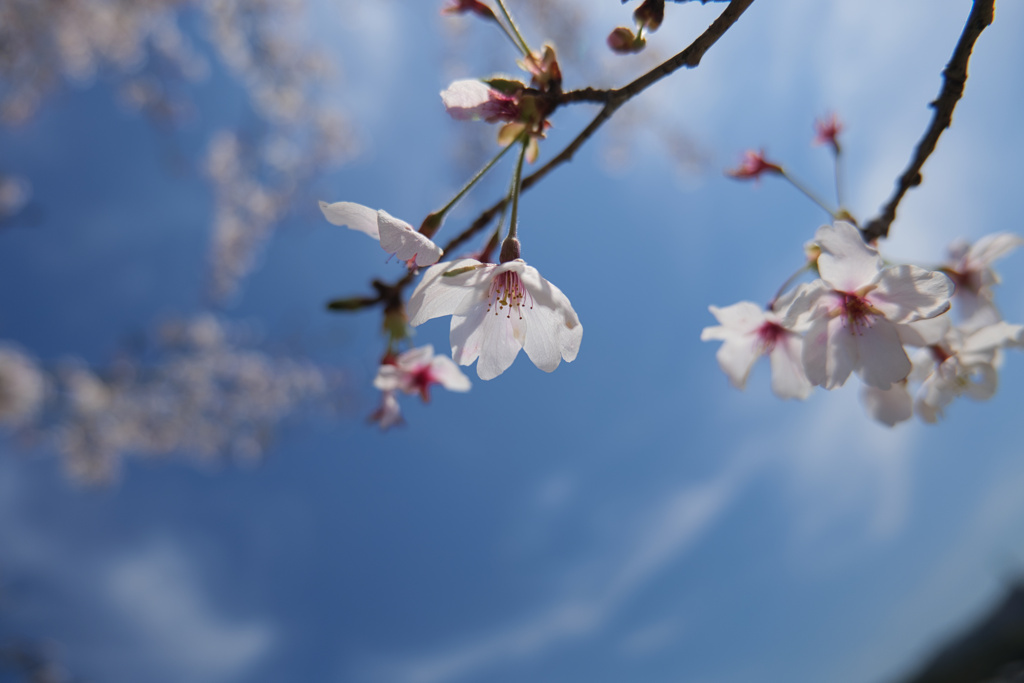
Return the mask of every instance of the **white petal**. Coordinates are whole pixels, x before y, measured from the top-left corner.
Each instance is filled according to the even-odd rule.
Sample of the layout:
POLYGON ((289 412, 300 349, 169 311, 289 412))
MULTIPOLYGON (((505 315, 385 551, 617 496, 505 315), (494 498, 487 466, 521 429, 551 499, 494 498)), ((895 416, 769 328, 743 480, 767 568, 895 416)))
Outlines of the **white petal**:
POLYGON ((434 355, 433 346, 429 344, 408 350, 399 355, 397 359, 397 365, 404 370, 408 370, 429 363, 434 355))
MULTIPOLYGON (((533 309, 525 308, 522 312, 523 320, 526 326, 525 332, 526 336, 523 347, 531 361, 540 369, 546 372, 551 372, 556 369, 562 359, 562 349, 559 338, 559 331, 563 324, 562 316, 555 310, 536 304, 533 309)), ((515 317, 515 311, 511 313, 515 317)))
POLYGON ((766 322, 765 312, 755 303, 747 301, 742 301, 723 308, 709 305, 709 310, 723 327, 742 333, 753 333, 766 322))
POLYGON ((898 334, 902 343, 909 346, 924 347, 940 343, 946 335, 952 325, 948 315, 941 315, 936 317, 911 323, 897 325, 898 334))
POLYGON ((892 322, 900 323, 936 317, 950 308, 949 300, 954 288, 952 281, 945 275, 937 271, 930 271, 913 265, 902 265, 885 269, 881 275, 875 288, 867 294, 866 298, 892 322))
POLYGON ((396 366, 388 364, 380 366, 377 374, 373 382, 374 387, 382 391, 393 392, 400 388, 401 371, 396 366))
POLYGON ((967 254, 967 258, 973 268, 984 268, 989 266, 996 260, 1005 256, 1024 243, 1024 239, 1012 233, 998 233, 982 237, 970 248, 967 254))
POLYGON ((843 385, 858 362, 857 347, 852 335, 838 317, 832 318, 822 316, 813 320, 804 340, 802 357, 807 378, 813 384, 830 390, 843 385))
POLYGON ((489 101, 491 88, 481 81, 472 79, 454 81, 446 90, 441 92, 441 97, 448 113, 454 118, 460 120, 473 120, 481 117, 479 109, 489 101))
POLYGON ((474 308, 468 316, 452 315, 450 337, 453 358, 459 365, 468 365, 477 359, 477 374, 481 379, 488 380, 498 376, 510 366, 522 347, 523 339, 523 325, 518 316, 509 316, 507 310, 503 312, 488 311, 485 304, 474 308))
MULTIPOLYGON (((576 358, 581 342, 583 329, 578 317, 569 300, 559 288, 542 277, 537 270, 517 259, 508 265, 517 271, 532 300, 533 310, 540 308, 550 311, 553 315, 544 317, 544 325, 548 332, 556 336, 560 357, 569 363, 576 358)), ((528 335, 533 328, 531 321, 528 325, 528 335)))
POLYGON ((820 307, 827 304, 833 298, 832 291, 823 280, 819 279, 809 283, 803 283, 790 295, 781 299, 776 304, 782 306, 775 311, 780 317, 782 326, 793 331, 802 332, 808 328, 812 319, 821 314, 820 307))
POLYGON ((715 355, 718 360, 718 365, 735 388, 740 389, 746 386, 746 379, 750 375, 756 361, 762 354, 762 348, 753 335, 745 335, 737 332, 721 338, 722 344, 715 355))
POLYGON ((859 374, 865 384, 881 389, 887 389, 894 383, 905 379, 913 367, 900 341, 896 326, 886 320, 878 319, 869 328, 862 328, 855 334, 850 334, 844 330, 844 335, 853 339, 857 347, 857 356, 859 360, 859 374))
POLYGON ((451 391, 464 392, 469 391, 471 387, 471 383, 469 379, 459 368, 452 359, 442 355, 438 355, 432 359, 431 366, 431 372, 435 379, 445 388, 451 391))
POLYGON ((890 389, 884 390, 866 385, 862 387, 862 397, 867 411, 874 419, 891 427, 896 424, 910 419, 913 414, 913 402, 905 383, 901 382, 892 385, 890 389))
POLYGON ((779 398, 785 399, 792 398, 805 399, 811 392, 813 388, 806 376, 802 360, 802 353, 803 341, 798 335, 788 334, 782 336, 777 342, 770 355, 772 379, 772 389, 779 398))
POLYGON ((406 261, 415 258, 416 265, 421 267, 435 264, 444 253, 431 239, 416 231, 406 222, 393 217, 384 210, 380 210, 377 215, 377 219, 381 245, 385 251, 396 256, 399 260, 406 261))
POLYGON ((1021 346, 1024 342, 1024 326, 1011 324, 1004 321, 981 328, 968 335, 963 344, 963 353, 974 353, 1007 346, 1021 346))
POLYGON ((878 274, 881 264, 877 251, 864 242, 858 229, 846 222, 838 221, 833 225, 820 227, 816 234, 814 242, 823 250, 817 261, 820 277, 834 289, 846 292, 852 292, 871 282, 878 274))
POLYGON ((330 204, 319 200, 319 205, 324 215, 332 224, 353 229, 364 233, 375 239, 380 239, 378 227, 377 211, 362 205, 350 202, 338 202, 330 204))
POLYGON ((439 263, 429 268, 411 295, 406 310, 410 317, 409 325, 417 326, 430 319, 453 314, 466 296, 474 296, 474 288, 479 288, 493 266, 483 264, 473 259, 461 259, 456 261, 439 263), (444 275, 453 272, 458 274, 452 275, 444 275), (467 268, 471 270, 459 272, 467 268))

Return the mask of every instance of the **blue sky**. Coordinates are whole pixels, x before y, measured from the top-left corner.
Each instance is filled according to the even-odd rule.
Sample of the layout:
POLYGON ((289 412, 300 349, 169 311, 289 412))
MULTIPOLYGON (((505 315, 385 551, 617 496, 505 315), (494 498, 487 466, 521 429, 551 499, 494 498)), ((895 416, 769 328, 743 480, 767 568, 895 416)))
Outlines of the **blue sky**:
MULTIPOLYGON (((771 396, 766 367, 757 367, 745 393, 731 389, 699 331, 714 322, 706 306, 767 299, 803 258, 802 247, 826 217, 790 188, 768 178, 754 187, 723 178, 744 149, 762 147, 824 193, 832 186, 828 155, 811 144, 813 119, 832 109, 844 119, 848 205, 862 219, 882 205, 925 125, 947 60, 969 10, 967 0, 797 2, 758 0, 696 70, 674 75, 631 104, 570 163, 522 198, 523 257, 569 296, 586 330, 579 357, 548 376, 521 357, 505 374, 462 395, 436 391, 429 407, 405 400, 406 427, 382 434, 364 421, 378 399, 370 385, 382 348, 376 314, 331 315, 322 309, 329 298, 366 292, 370 278, 401 273, 369 239, 324 222, 315 200, 361 202, 414 222, 449 199, 492 140, 486 125, 450 122, 436 95, 451 79, 515 70, 512 52, 481 24, 444 24, 434 3, 311 3, 307 31, 343 68, 326 96, 347 114, 360 154, 305 181, 290 213, 223 314, 259 323, 270 346, 298 347, 345 377, 344 400, 336 412, 286 422, 264 463, 199 466, 193 458, 128 459, 116 485, 95 489, 68 481, 52 448, 0 441, 0 635, 47 639, 70 671, 95 681, 333 681, 415 683, 538 681, 864 682, 890 680, 999 594, 1024 561, 1024 468, 1019 445, 1024 363, 1009 352, 997 396, 985 404, 957 401, 941 424, 880 427, 864 415, 855 385, 792 403, 771 396), (691 150, 685 164, 664 150, 691 150)), ((252 120, 243 91, 215 61, 211 79, 190 88, 197 114, 175 128, 160 127, 119 103, 108 78, 55 92, 30 122, 0 129, 4 169, 30 179, 42 221, 0 229, 0 336, 50 364, 71 355, 102 366, 128 338, 170 316, 202 311, 214 193, 198 168, 212 132, 252 120)), ((1004 2, 977 46, 965 97, 925 172, 925 183, 906 198, 884 255, 926 264, 939 263, 950 239, 1020 229, 1019 173, 1023 5, 1004 2)), ((580 64, 562 63, 569 88, 589 84, 579 72, 605 73, 599 84, 623 83, 658 52, 670 55, 708 24, 722 6, 672 6, 646 57, 614 57, 603 46, 604 35, 629 17, 621 3, 566 2, 589 8, 577 30, 580 64)), ((1001 262, 1000 308, 1011 323, 1024 321, 1022 253, 1001 262)), ((457 210, 441 234, 452 234, 503 190, 512 167, 507 163, 457 210)), ((571 138, 592 112, 584 105, 558 112, 543 159, 571 138)), ((446 348, 447 323, 433 320, 417 330, 416 341, 446 348)), ((546 36, 524 7, 519 21, 531 43, 546 36)), ((181 21, 186 31, 201 31, 194 13, 181 21)))

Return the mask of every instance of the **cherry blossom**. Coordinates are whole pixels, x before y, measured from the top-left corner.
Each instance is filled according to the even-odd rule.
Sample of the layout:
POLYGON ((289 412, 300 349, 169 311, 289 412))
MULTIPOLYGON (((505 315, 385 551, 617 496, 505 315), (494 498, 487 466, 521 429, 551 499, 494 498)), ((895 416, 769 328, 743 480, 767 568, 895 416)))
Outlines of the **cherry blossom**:
POLYGON ((319 205, 324 215, 332 224, 356 230, 378 240, 385 251, 414 266, 424 267, 436 263, 444 253, 429 237, 417 231, 409 224, 392 216, 383 210, 375 210, 362 205, 350 202, 338 202, 330 204, 320 200, 319 205))
POLYGON ((477 374, 484 381, 498 376, 508 368, 522 348, 537 367, 547 372, 553 371, 563 359, 569 363, 576 358, 582 337, 582 326, 567 297, 520 258, 497 265, 483 263, 469 258, 436 264, 428 270, 410 298, 408 308, 411 326, 417 326, 430 319, 451 315, 450 339, 453 358, 459 365, 469 365, 478 359, 477 374))
POLYGON ((737 388, 744 388, 749 373, 756 360, 767 353, 771 361, 773 391, 781 398, 806 398, 812 390, 812 386, 805 376, 801 360, 803 343, 801 336, 797 331, 785 327, 781 318, 771 311, 764 311, 754 303, 743 301, 724 308, 710 306, 709 310, 721 324, 717 326, 704 328, 701 335, 702 341, 719 340, 723 342, 716 355, 722 369, 737 388))
POLYGON ((454 81, 447 89, 441 92, 441 97, 448 114, 458 120, 471 120, 482 119, 489 123, 501 121, 517 121, 521 113, 517 99, 511 95, 500 92, 481 81, 472 79, 454 81))
POLYGON ((992 287, 1000 282, 1000 278, 991 266, 997 260, 1005 256, 1024 243, 1024 239, 1012 233, 998 233, 982 237, 972 245, 962 240, 953 243, 949 249, 951 264, 941 269, 956 283, 957 314, 962 321, 961 326, 969 328, 978 328, 998 322, 1002 318, 995 306, 992 287))
POLYGON ((943 409, 959 396, 966 395, 976 400, 987 400, 995 394, 998 384, 998 370, 1002 361, 1002 349, 1008 346, 1024 347, 1024 326, 1000 322, 966 333, 962 328, 951 327, 941 343, 931 345, 916 358, 911 378, 922 382, 914 404, 916 414, 925 422, 935 422, 943 415, 943 409))
POLYGON ((401 391, 406 394, 418 393, 424 402, 430 401, 429 390, 432 385, 437 384, 451 391, 466 392, 471 388, 471 382, 450 358, 440 355, 435 355, 432 344, 407 350, 391 362, 382 364, 374 381, 374 386, 384 392, 401 391))
POLYGON ((900 339, 898 325, 936 317, 949 309, 953 286, 951 280, 941 273, 909 265, 884 268, 876 250, 863 242, 859 231, 849 223, 840 221, 819 229, 814 240, 822 250, 817 262, 820 280, 802 285, 795 292, 784 318, 809 323, 803 350, 803 360, 808 379, 815 385, 830 389, 843 385, 852 372, 857 372, 867 385, 883 390, 908 376, 911 365, 900 339))

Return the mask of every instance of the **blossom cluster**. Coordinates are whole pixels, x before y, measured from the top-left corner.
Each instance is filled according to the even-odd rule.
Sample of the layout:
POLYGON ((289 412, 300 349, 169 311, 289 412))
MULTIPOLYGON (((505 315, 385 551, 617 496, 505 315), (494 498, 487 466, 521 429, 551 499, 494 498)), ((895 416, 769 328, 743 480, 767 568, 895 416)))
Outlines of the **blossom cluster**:
POLYGON ((809 248, 810 266, 820 276, 812 282, 801 284, 763 309, 748 301, 710 310, 720 325, 704 328, 701 339, 722 341, 716 358, 734 385, 743 388, 754 362, 764 354, 770 357, 773 391, 782 398, 807 398, 815 385, 829 390, 843 386, 852 373, 861 379, 866 410, 877 420, 891 426, 916 414, 925 422, 935 422, 954 398, 965 395, 981 400, 994 395, 1003 348, 1024 346, 1024 326, 1004 322, 995 306, 992 287, 999 280, 991 264, 1024 241, 1011 234, 990 235, 973 245, 955 245, 950 263, 934 271, 911 265, 885 265, 876 248, 863 241, 860 231, 848 222, 838 221, 820 228, 809 248))
POLYGON ((98 370, 79 359, 66 359, 49 369, 25 352, 6 344, 0 345, 0 430, 24 436, 25 443, 52 446, 63 454, 67 470, 78 480, 93 482, 114 478, 124 457, 189 453, 209 461, 229 454, 247 459, 261 456, 279 425, 301 411, 318 406, 328 407, 334 399, 335 374, 302 358, 271 355, 256 348, 243 332, 208 314, 188 320, 164 324, 156 349, 144 356, 122 356, 107 369, 98 370))

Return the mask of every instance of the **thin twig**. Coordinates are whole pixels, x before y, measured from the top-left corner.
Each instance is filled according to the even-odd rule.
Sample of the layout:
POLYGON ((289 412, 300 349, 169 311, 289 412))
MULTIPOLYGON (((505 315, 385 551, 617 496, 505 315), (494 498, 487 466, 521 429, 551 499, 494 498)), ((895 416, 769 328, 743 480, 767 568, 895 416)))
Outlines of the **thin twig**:
POLYGON ((995 0, 974 0, 973 7, 950 60, 943 71, 943 85, 939 97, 929 105, 935 110, 929 126, 919 142, 909 165, 898 180, 893 194, 878 216, 870 221, 861 231, 865 241, 887 237, 891 224, 895 221, 897 207, 908 190, 922 183, 921 168, 934 150, 942 132, 951 126, 953 112, 957 103, 962 96, 968 75, 967 68, 974 45, 984 29, 993 22, 995 0))

